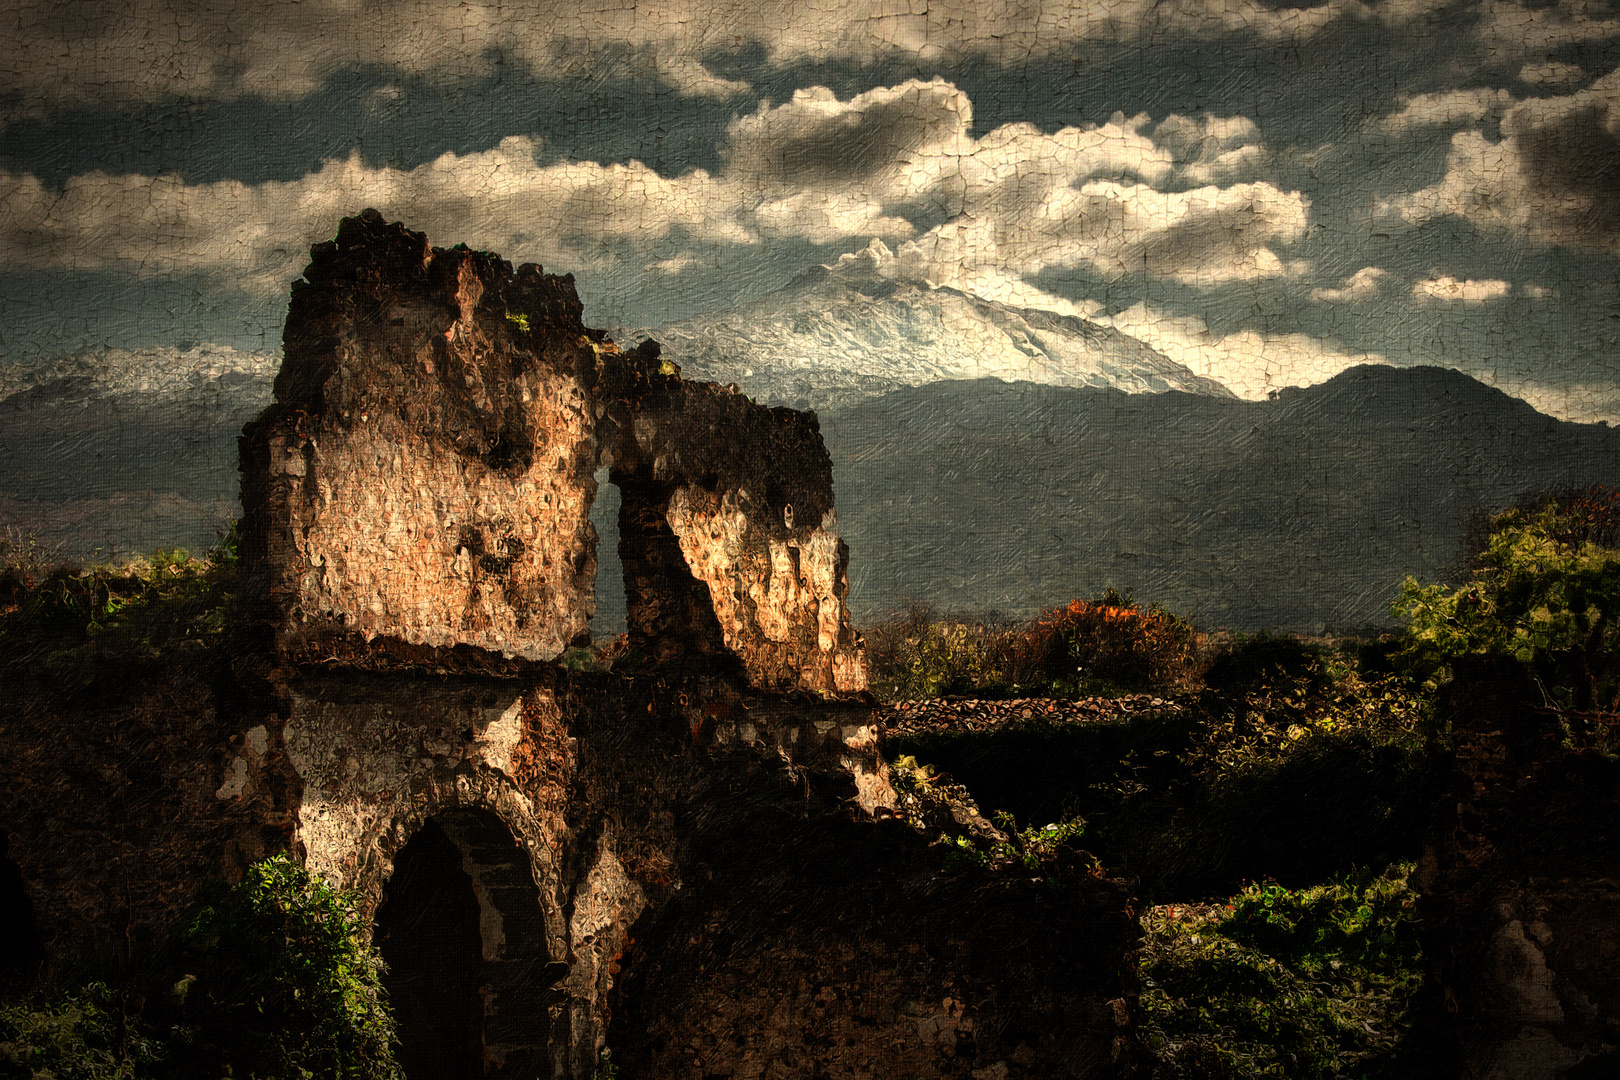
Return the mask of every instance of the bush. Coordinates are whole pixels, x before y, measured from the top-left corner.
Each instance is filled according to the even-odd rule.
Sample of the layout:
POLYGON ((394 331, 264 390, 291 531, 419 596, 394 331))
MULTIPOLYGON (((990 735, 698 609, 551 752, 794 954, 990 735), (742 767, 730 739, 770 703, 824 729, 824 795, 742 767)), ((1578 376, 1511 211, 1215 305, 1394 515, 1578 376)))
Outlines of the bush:
POLYGON ((1620 745, 1620 597, 1620 491, 1595 487, 1495 515, 1467 580, 1455 588, 1407 580, 1392 610, 1407 624, 1398 664, 1431 687, 1449 678, 1451 661, 1460 656, 1478 654, 1511 657, 1524 664, 1575 742, 1595 742, 1613 753, 1620 745))
POLYGON ((1111 589, 1099 600, 1077 599, 1060 608, 1045 612, 1009 641, 1009 666, 1016 682, 1044 682, 1056 688, 1119 690, 1170 690, 1182 687, 1192 678, 1196 636, 1188 621, 1153 604, 1145 608, 1111 589))
POLYGON ((339 893, 294 864, 285 854, 252 865, 239 885, 212 885, 209 898, 178 934, 177 965, 156 992, 116 994, 100 982, 0 1009, 0 1075, 38 1080, 217 1080, 221 1077, 266 1080, 404 1080, 393 1057, 394 1025, 381 988, 382 961, 365 940, 352 895, 339 893), (122 1005, 145 1002, 144 1010, 122 1005))
POLYGON ((1087 822, 1086 845, 1114 870, 1138 876, 1148 896, 1223 895, 1244 880, 1272 876, 1292 884, 1317 881, 1355 865, 1376 865, 1416 856, 1429 806, 1444 784, 1441 761, 1429 752, 1427 701, 1399 677, 1361 668, 1361 654, 1380 650, 1259 637, 1235 643, 1210 666, 1218 688, 1119 719, 1058 722, 1034 719, 989 731, 951 730, 889 740, 889 753, 915 756, 951 773, 984 807, 1010 811, 1023 821, 1047 822, 1078 816, 1087 822))
POLYGON ((0 653, 13 669, 36 666, 76 668, 88 678, 95 676, 96 657, 152 658, 183 642, 213 640, 226 631, 235 576, 234 546, 223 546, 199 559, 182 549, 155 552, 119 566, 76 567, 35 565, 14 559, 0 566, 0 653))
POLYGON ((1381 876, 1362 873, 1294 892, 1272 883, 1250 886, 1224 904, 1161 907, 1143 917, 1145 936, 1140 962, 1144 1040, 1160 1059, 1155 1075, 1162 1080, 1283 1076, 1299 1080, 1364 1075, 1386 1064, 1410 1026, 1410 1008, 1422 978, 1415 895, 1405 882, 1411 865, 1402 865, 1381 876))
POLYGON ((127 1023, 115 995, 102 983, 92 983, 77 991, 44 996, 0 1009, 0 1075, 38 1080, 127 1080, 148 1074, 145 1067, 159 1059, 160 1045, 153 1040, 144 1038, 127 1023))
POLYGON ((971 694, 988 697, 1019 695, 1071 696, 1156 690, 1166 692, 1186 686, 1193 673, 1197 635, 1185 620, 1154 605, 1144 608, 1112 589, 1099 600, 1075 600, 1021 624, 995 613, 974 619, 945 617, 925 605, 912 605, 905 613, 866 632, 872 689, 886 700, 971 694))
POLYGON ((228 889, 216 889, 181 936, 190 972, 174 984, 181 1014, 176 1060, 185 1063, 170 1075, 212 1080, 222 1075, 286 1079, 301 1077, 342 1078, 346 1080, 401 1080, 391 1051, 395 1028, 381 988, 382 961, 365 940, 352 895, 337 892, 319 878, 309 875, 283 854, 253 865, 241 883, 228 889))
POLYGON ((887 700, 912 699, 989 690, 1007 681, 992 667, 990 643, 999 629, 993 620, 988 631, 983 620, 973 625, 944 618, 929 606, 913 604, 900 616, 874 628, 867 635, 870 676, 874 691, 887 700))
POLYGON ((1337 650, 1323 644, 1263 635, 1234 642, 1209 665, 1199 706, 1206 720, 1197 736, 1191 759, 1203 778, 1267 767, 1293 754, 1309 738, 1329 735, 1360 736, 1375 744, 1397 746, 1415 752, 1424 748, 1427 701, 1409 682, 1395 675, 1363 671, 1356 649, 1337 650))

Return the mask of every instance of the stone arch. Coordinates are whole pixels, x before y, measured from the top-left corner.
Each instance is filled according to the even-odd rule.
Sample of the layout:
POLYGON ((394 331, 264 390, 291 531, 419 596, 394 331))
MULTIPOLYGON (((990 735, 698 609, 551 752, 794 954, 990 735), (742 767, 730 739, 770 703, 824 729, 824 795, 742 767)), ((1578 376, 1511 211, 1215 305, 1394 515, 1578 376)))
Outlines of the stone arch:
POLYGON ((399 1025, 401 1060, 408 1080, 470 1080, 474 1078, 559 1076, 566 1058, 566 1012, 555 986, 567 972, 567 964, 551 958, 540 894, 525 849, 504 822, 487 809, 443 808, 426 818, 396 855, 375 920, 375 941, 390 969, 384 979, 399 1025))

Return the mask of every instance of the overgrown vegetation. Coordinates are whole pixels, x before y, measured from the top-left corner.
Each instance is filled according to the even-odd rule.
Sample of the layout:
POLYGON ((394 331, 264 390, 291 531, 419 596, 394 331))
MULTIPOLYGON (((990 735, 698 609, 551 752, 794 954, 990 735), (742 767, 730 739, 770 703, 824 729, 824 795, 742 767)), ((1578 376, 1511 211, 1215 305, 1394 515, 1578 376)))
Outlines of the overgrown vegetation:
MULTIPOLYGON (((1620 753, 1620 491, 1593 488, 1535 500, 1490 518, 1478 531, 1460 584, 1405 584, 1394 609, 1406 630, 1386 640, 1316 641, 1262 634, 1208 646, 1184 619, 1114 592, 1050 609, 1033 620, 944 618, 921 606, 868 633, 873 687, 885 698, 1115 695, 1146 690, 1176 697, 1151 713, 1067 724, 1034 719, 989 732, 962 731, 890 742, 901 814, 936 837, 947 870, 1040 873, 1082 841, 1110 872, 1136 876, 1153 907, 1144 912, 1142 1028, 1163 1080, 1386 1076, 1409 1028, 1420 968, 1414 895, 1405 880, 1441 786, 1444 738, 1433 695, 1465 655, 1509 656, 1526 667, 1573 748, 1620 753)), ((216 892, 181 934, 178 977, 136 1009, 134 995, 97 985, 0 1009, 0 1065, 8 1075, 64 1078, 397 1077, 377 955, 363 945, 351 902, 282 858, 258 865, 240 886, 216 892)), ((0 653, 11 663, 87 671, 224 633, 235 579, 232 538, 204 559, 164 552, 119 567, 69 568, 16 534, 0 540, 0 653)), ((591 670, 599 658, 576 650, 564 665, 591 670)), ((596 1075, 618 1074, 605 1050, 596 1075)))
POLYGON ((1453 661, 1467 655, 1509 656, 1524 664, 1543 694, 1546 707, 1560 718, 1570 744, 1620 753, 1620 537, 1620 490, 1594 487, 1536 500, 1492 517, 1469 562, 1466 579, 1456 588, 1407 580, 1394 610, 1408 625, 1397 662, 1430 689, 1450 678, 1453 661))
POLYGON ((1222 1080, 1269 1076, 1313 1080, 1382 1075, 1409 1028, 1412 1003, 1421 981, 1416 898, 1406 883, 1410 863, 1376 875, 1364 872, 1312 887, 1292 891, 1273 883, 1252 885, 1222 904, 1165 906, 1143 914, 1142 1037, 1158 1057, 1158 1080, 1222 1080))
POLYGON ((214 890, 181 935, 189 972, 174 987, 180 1002, 180 1022, 174 1048, 184 1050, 183 1076, 330 1077, 348 1080, 398 1080, 402 1075, 393 1059, 394 1026, 381 987, 382 961, 367 943, 352 894, 340 893, 281 854, 254 865, 238 886, 214 890))
POLYGON ((933 834, 944 853, 943 866, 948 870, 982 869, 999 870, 1015 866, 1040 875, 1065 847, 1071 846, 1084 833, 1085 822, 1077 816, 1039 826, 1020 827, 1011 813, 999 811, 993 827, 980 816, 978 808, 966 788, 937 774, 931 766, 923 765, 908 755, 895 760, 890 770, 900 815, 919 830, 933 834))
MULTIPOLYGON (((922 608, 870 634, 875 688, 885 697, 1107 694, 1126 689, 1183 692, 1150 713, 1070 722, 1031 719, 992 731, 960 730, 893 740, 903 801, 940 797, 1012 811, 1019 820, 1084 821, 1084 841, 1111 873, 1134 874, 1155 906, 1144 914, 1142 1029, 1163 1080, 1209 1080, 1261 1076, 1316 1078, 1397 1076, 1421 1050, 1405 1044, 1421 979, 1415 895, 1406 882, 1433 804, 1443 790, 1448 735, 1435 696, 1464 656, 1496 656, 1523 664, 1572 749, 1620 753, 1620 491, 1595 487, 1535 498, 1475 525, 1460 578, 1445 586, 1406 581, 1393 611, 1405 629, 1373 641, 1314 641, 1265 634, 1235 639, 1195 660, 1195 636, 1182 620, 1113 595, 1049 610, 1033 621, 942 619, 922 608)), ((975 859, 993 863, 995 847, 980 842, 975 859)), ((1003 863, 1014 862, 1020 847, 1010 834, 1003 863)))
POLYGON ((1429 737, 1427 700, 1389 669, 1382 644, 1308 642, 1262 635, 1229 643, 1207 668, 1205 689, 1155 711, 1117 719, 1059 722, 1035 718, 991 731, 960 731, 891 740, 890 752, 926 762, 969 790, 981 805, 1013 813, 1020 822, 1052 822, 1080 818, 1087 822, 1086 844, 1111 870, 1137 876, 1149 898, 1214 896, 1266 875, 1293 885, 1311 884, 1356 865, 1379 865, 1416 856, 1428 805, 1441 783, 1429 737))
POLYGON ((1135 876, 1147 898, 1165 904, 1144 913, 1142 1024, 1161 1080, 1221 1080, 1259 1075, 1307 1079, 1385 1075, 1407 1030, 1420 976, 1415 897, 1404 881, 1442 782, 1428 692, 1390 664, 1394 641, 1311 641, 1265 634, 1231 639, 1197 659, 1192 628, 1165 612, 1122 605, 1110 597, 1054 609, 1025 625, 926 621, 920 611, 889 632, 883 692, 894 698, 950 690, 984 696, 996 685, 1033 692, 1181 691, 1154 711, 1072 722, 1029 719, 989 731, 962 730, 890 742, 903 811, 919 825, 943 820, 928 802, 995 807, 1008 839, 999 845, 965 830, 944 836, 955 865, 1038 866, 1041 836, 1082 841, 1111 873, 1135 876), (1066 683, 1056 666, 1085 656, 1098 681, 1066 683), (1019 830, 1015 821, 1053 821, 1061 826, 1019 830), (1010 657, 1042 659, 1016 667, 1010 657))
POLYGON ((181 549, 157 552, 121 563, 81 566, 67 563, 29 538, 12 531, 0 537, 0 656, 9 668, 46 667, 56 674, 70 674, 69 682, 92 680, 112 667, 105 662, 112 658, 152 658, 182 643, 213 640, 226 630, 236 576, 237 545, 234 525, 215 548, 200 557, 181 549))
POLYGON ((46 1080, 181 1080, 331 1078, 346 1080, 403 1080, 393 1056, 394 1026, 381 987, 382 960, 366 942, 353 895, 337 892, 281 854, 253 866, 237 886, 217 886, 178 934, 177 954, 165 969, 116 993, 100 983, 8 1005, 0 1014, 0 1075, 46 1080))
POLYGON ((945 618, 926 605, 913 605, 902 615, 867 632, 872 688, 887 700, 967 693, 981 697, 1110 695, 1141 690, 1173 690, 1186 685, 1195 672, 1196 636, 1187 621, 1154 605, 1145 607, 1112 589, 1097 600, 1078 599, 1023 623, 993 615, 971 620, 945 618))
POLYGON ((0 1075, 35 1080, 129 1080, 150 1075, 149 1068, 160 1059, 161 1044, 134 1031, 126 1021, 118 996, 104 984, 95 981, 78 990, 9 1004, 0 1009, 0 1075))

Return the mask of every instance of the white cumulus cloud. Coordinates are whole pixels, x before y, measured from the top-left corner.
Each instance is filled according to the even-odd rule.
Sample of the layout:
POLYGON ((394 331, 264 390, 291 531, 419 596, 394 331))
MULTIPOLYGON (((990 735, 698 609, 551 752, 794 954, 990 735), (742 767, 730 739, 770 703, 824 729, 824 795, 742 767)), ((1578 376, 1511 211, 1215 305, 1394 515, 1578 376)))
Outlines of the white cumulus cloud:
POLYGON ((1527 99, 1508 110, 1502 119, 1502 140, 1493 142, 1480 130, 1463 131, 1453 135, 1444 178, 1434 186, 1384 202, 1384 212, 1416 224, 1447 214, 1464 218, 1484 229, 1512 233, 1547 244, 1566 245, 1592 251, 1620 253, 1620 70, 1615 70, 1574 95, 1527 99))
POLYGON ((490 151, 463 155, 448 154, 410 170, 366 165, 356 153, 295 181, 249 185, 232 180, 190 185, 175 177, 112 176, 97 172, 71 178, 60 191, 51 191, 30 175, 0 174, 0 256, 16 264, 87 270, 120 267, 151 275, 205 270, 252 289, 278 291, 306 264, 309 244, 330 237, 341 217, 370 205, 445 242, 461 242, 532 261, 577 260, 586 240, 654 241, 678 227, 698 240, 750 243, 757 237, 739 218, 737 188, 700 171, 668 179, 641 164, 564 163, 541 167, 532 140, 512 136, 490 151))
POLYGON ((1489 54, 1499 57, 1526 57, 1542 60, 1556 50, 1620 37, 1620 19, 1606 18, 1594 11, 1599 6, 1581 2, 1572 2, 1523 4, 1509 0, 1487 0, 1481 6, 1481 18, 1474 34, 1489 54))
POLYGON ((1374 129, 1399 136, 1416 130, 1460 124, 1476 124, 1489 117, 1499 118, 1513 103, 1514 97, 1506 90, 1486 88, 1471 88, 1424 94, 1402 98, 1400 110, 1376 122, 1374 129))
POLYGON ((962 215, 902 247, 900 255, 919 264, 929 279, 947 284, 966 269, 991 265, 1026 276, 1051 268, 1077 268, 1107 279, 1139 275, 1167 278, 1201 286, 1288 275, 1289 269, 1269 245, 1300 239, 1307 224, 1309 202, 1301 195, 1258 182, 1225 188, 1208 187, 1178 192, 1159 192, 1145 185, 1095 179, 1076 186, 1053 184, 1037 194, 1022 191, 1013 199, 993 187, 968 199, 962 215))
POLYGON ((1578 65, 1558 61, 1544 60, 1539 62, 1524 64, 1518 73, 1518 77, 1521 82, 1541 88, 1552 89, 1569 89, 1586 80, 1588 76, 1585 70, 1578 65))
POLYGON ((1069 57, 1078 43, 1132 43, 1238 34, 1279 42, 1308 40, 1334 24, 1379 21, 1398 24, 1424 18, 1441 0, 1421 0, 1373 6, 1357 0, 1333 0, 1301 8, 1251 0, 1078 0, 1066 3, 989 4, 978 0, 875 0, 863 3, 826 0, 603 0, 584 5, 554 0, 515 5, 489 0, 445 4, 420 0, 300 0, 198 0, 178 6, 159 0, 69 0, 43 5, 12 0, 4 6, 8 48, 0 53, 0 95, 28 111, 96 102, 227 99, 247 95, 284 99, 306 95, 342 69, 383 68, 446 83, 485 75, 512 60, 545 77, 564 79, 648 72, 688 94, 726 96, 745 87, 706 68, 705 57, 746 46, 759 46, 772 64, 921 60, 930 64, 982 58, 993 64, 1017 66, 1048 56, 1069 57))
POLYGON ((1475 306, 1506 298, 1513 291, 1510 283, 1500 280, 1459 280, 1446 274, 1435 278, 1416 281, 1412 287, 1411 296, 1420 302, 1450 304, 1456 303, 1475 306))
POLYGON ((1198 374, 1219 381, 1241 397, 1252 400, 1262 400, 1271 392, 1285 387, 1315 385, 1355 365, 1386 362, 1379 354, 1345 351, 1333 342, 1303 334, 1269 334, 1248 330, 1222 335, 1212 332, 1204 320, 1194 315, 1175 315, 1141 302, 1102 321, 1143 341, 1198 374))
POLYGON ((1309 294, 1312 301, 1334 303, 1357 302, 1372 298, 1379 293, 1382 281, 1387 275, 1387 271, 1378 267, 1368 266, 1347 277, 1338 288, 1314 288, 1309 294))
MULTIPOLYGON (((0 172, 0 254, 14 264, 84 270, 115 268, 146 274, 211 273, 256 290, 278 292, 302 266, 310 243, 330 236, 341 217, 369 205, 446 243, 463 242, 521 260, 593 269, 608 243, 645 252, 665 239, 709 245, 755 245, 784 236, 824 244, 873 235, 894 241, 919 276, 942 282, 1012 280, 1053 267, 1079 269, 1109 279, 1143 274, 1202 286, 1298 273, 1273 249, 1303 236, 1310 208, 1304 196, 1257 179, 1222 187, 1208 180, 1246 170, 1264 154, 1253 122, 1242 118, 1116 116, 1105 124, 1046 131, 1016 123, 973 137, 971 102, 957 87, 938 79, 878 88, 842 101, 824 87, 800 91, 789 101, 736 119, 727 130, 720 169, 664 176, 641 163, 539 162, 536 142, 514 135, 488 151, 446 155, 411 169, 366 164, 356 153, 293 181, 188 183, 175 176, 84 174, 53 191, 32 175, 0 172), (922 236, 913 221, 945 220, 922 236)), ((678 270, 665 247, 650 273, 678 270)))

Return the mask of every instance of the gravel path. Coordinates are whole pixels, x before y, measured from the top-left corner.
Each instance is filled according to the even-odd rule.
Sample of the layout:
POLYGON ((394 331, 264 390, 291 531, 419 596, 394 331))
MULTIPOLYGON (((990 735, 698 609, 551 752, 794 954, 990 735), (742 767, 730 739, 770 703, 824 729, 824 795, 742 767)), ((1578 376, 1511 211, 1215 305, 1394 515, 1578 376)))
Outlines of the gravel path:
POLYGON ((1115 698, 1094 697, 1078 699, 1031 698, 1004 700, 949 698, 902 701, 884 704, 879 712, 887 737, 894 738, 967 731, 975 732, 990 731, 1013 724, 1036 722, 1059 724, 1110 721, 1157 711, 1180 710, 1190 699, 1139 694, 1115 698))

